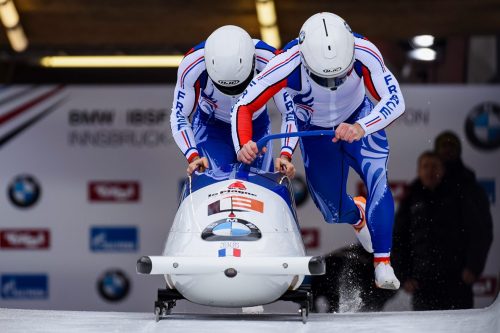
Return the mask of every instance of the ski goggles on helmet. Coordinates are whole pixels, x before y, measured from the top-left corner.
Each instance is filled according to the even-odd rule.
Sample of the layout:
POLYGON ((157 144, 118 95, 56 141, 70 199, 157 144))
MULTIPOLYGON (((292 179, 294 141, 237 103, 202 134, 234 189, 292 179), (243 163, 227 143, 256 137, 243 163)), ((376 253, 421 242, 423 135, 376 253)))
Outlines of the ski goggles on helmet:
POLYGON ((345 82, 352 71, 353 67, 343 75, 342 76, 330 78, 318 76, 308 69, 307 66, 304 66, 305 69, 310 78, 319 85, 326 88, 331 90, 335 90, 345 82))

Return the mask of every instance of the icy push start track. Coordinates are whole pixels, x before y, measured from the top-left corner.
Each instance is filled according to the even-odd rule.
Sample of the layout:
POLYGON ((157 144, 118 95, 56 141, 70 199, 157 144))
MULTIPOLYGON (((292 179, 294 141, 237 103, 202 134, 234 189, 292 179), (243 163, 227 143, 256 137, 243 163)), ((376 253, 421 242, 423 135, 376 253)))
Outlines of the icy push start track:
POLYGON ((298 315, 244 314, 174 314, 156 324, 153 313, 86 312, 34 310, 0 309, 0 333, 19 332, 184 332, 213 332, 221 330, 240 333, 253 332, 329 332, 402 332, 406 333, 421 332, 464 332, 500 333, 500 300, 497 296, 495 303, 488 308, 469 310, 416 312, 397 312, 337 314, 310 314, 308 324, 303 324, 298 315))

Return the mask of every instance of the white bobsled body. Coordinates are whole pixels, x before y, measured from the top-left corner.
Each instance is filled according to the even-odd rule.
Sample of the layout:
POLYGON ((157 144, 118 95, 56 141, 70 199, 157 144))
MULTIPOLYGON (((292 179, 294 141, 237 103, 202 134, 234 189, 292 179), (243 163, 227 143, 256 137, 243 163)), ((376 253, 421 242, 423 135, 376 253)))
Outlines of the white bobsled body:
POLYGON ((154 274, 164 274, 169 288, 175 289, 187 299, 195 303, 214 306, 229 307, 245 307, 266 304, 279 299, 287 290, 298 288, 306 275, 323 274, 324 264, 314 257, 306 256, 296 216, 291 188, 288 179, 280 174, 266 173, 255 173, 235 168, 228 172, 204 173, 189 178, 185 186, 183 196, 165 245, 163 256, 144 257, 147 268, 143 273, 154 274))

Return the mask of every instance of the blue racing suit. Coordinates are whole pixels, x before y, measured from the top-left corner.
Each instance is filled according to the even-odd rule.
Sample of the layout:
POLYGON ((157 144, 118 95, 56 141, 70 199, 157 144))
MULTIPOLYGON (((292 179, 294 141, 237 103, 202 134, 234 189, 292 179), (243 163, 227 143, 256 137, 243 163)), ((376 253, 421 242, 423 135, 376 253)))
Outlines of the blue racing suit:
MULTIPOLYGON (((183 59, 178 69, 178 75, 170 120, 172 133, 176 143, 189 163, 196 157, 200 155, 208 159, 210 168, 219 168, 223 165, 237 162, 231 138, 230 111, 236 103, 240 95, 233 96, 222 93, 214 84, 208 75, 205 64, 204 55, 204 41, 190 50, 183 59), (194 113, 191 124, 190 116, 194 113)), ((276 105, 282 116, 281 132, 296 132, 295 116, 291 96, 284 90, 276 95, 274 99, 276 105)), ((250 120, 255 128, 252 139, 256 141, 270 132, 270 121, 265 102, 253 114, 250 120)), ((262 41, 254 39, 255 51, 255 69, 258 74, 275 55, 275 49, 262 41)), ((254 162, 253 166, 272 171, 272 149, 269 143, 267 153, 260 157, 254 162)), ((282 140, 281 154, 291 157, 297 143, 297 139, 282 140)))
POLYGON ((384 128, 400 116, 404 111, 404 102, 398 82, 385 65, 380 53, 373 43, 355 33, 355 60, 353 68, 346 81, 335 90, 331 90, 319 85, 310 78, 306 72, 299 52, 298 39, 292 41, 285 47, 283 52, 272 59, 263 71, 253 79, 233 109, 231 121, 234 147, 236 152, 252 138, 251 115, 275 93, 285 88, 293 98, 299 131, 336 128, 340 123, 357 123, 365 130, 365 135, 361 140, 350 143, 343 141, 333 143, 330 137, 303 137, 300 141, 308 185, 315 203, 328 223, 344 223, 355 224, 360 221, 360 213, 351 196, 346 193, 346 183, 350 166, 362 177, 368 191, 366 210, 367 222, 372 240, 375 256, 381 259, 389 257, 392 244, 392 230, 394 211, 394 203, 387 179, 387 165, 389 154, 389 147, 384 128), (367 94, 378 103, 374 106, 367 94))

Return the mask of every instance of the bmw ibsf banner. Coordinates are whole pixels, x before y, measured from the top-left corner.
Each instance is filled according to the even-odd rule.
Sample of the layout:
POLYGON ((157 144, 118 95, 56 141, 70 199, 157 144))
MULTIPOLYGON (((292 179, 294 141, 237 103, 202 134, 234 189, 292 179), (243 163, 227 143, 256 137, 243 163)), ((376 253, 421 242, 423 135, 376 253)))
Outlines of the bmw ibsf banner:
POLYGON ((0 221, 0 307, 64 309, 129 310, 149 310, 157 288, 164 286, 161 278, 143 279, 135 273, 135 262, 143 254, 159 254, 176 211, 180 183, 185 175, 186 162, 171 138, 169 120, 172 87, 146 86, 129 88, 104 86, 11 86, 0 89, 0 206, 1 212, 0 221))
MULTIPOLYGON (((161 276, 145 278, 136 274, 136 260, 143 255, 160 255, 179 204, 179 197, 185 176, 186 161, 171 137, 169 119, 174 87, 169 85, 133 86, 37 86, 23 85, 0 87, 0 307, 80 310, 151 311, 157 288, 165 288, 165 282, 161 276)), ((389 177, 397 205, 406 185, 415 178, 417 157, 422 152, 433 148, 434 138, 444 130, 453 130, 461 139, 465 164, 475 170, 478 179, 487 192, 494 220, 494 240, 483 276, 476 288, 476 307, 491 303, 500 270, 500 210, 497 202, 500 173, 500 95, 498 86, 403 86, 407 112, 387 129, 391 150, 389 177)), ((355 242, 355 234, 346 226, 326 224, 308 195, 299 150, 294 160, 299 170, 294 186, 299 220, 305 245, 311 255, 323 254, 355 242)), ((257 210, 267 203, 256 200, 249 202, 227 202, 222 198, 206 211, 232 209, 234 205, 243 204, 257 210)), ((270 105, 274 131, 278 130, 280 118, 275 107, 270 105)), ((351 177, 348 190, 355 195, 360 190, 358 178, 351 177)), ((213 256, 245 256, 234 249, 213 256)))

